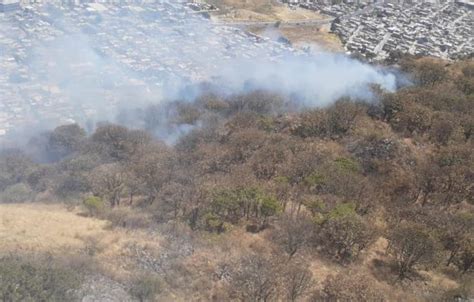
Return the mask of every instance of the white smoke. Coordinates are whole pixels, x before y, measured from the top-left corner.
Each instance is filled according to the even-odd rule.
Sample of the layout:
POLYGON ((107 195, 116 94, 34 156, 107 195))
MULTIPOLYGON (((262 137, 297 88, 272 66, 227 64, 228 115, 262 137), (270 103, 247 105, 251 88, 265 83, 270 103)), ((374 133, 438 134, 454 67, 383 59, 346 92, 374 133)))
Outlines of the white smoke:
MULTIPOLYGON (((118 112, 152 103, 162 103, 167 100, 180 99, 192 100, 200 94, 199 84, 204 81, 209 82, 219 93, 228 94, 244 93, 259 89, 295 96, 307 107, 327 106, 342 96, 371 99, 369 85, 376 84, 387 90, 395 90, 396 80, 393 74, 339 54, 324 53, 310 54, 302 53, 272 41, 263 41, 240 30, 216 26, 210 21, 185 11, 179 4, 165 4, 155 3, 141 6, 97 5, 83 5, 75 7, 64 7, 56 5, 35 5, 15 16, 4 17, 0 35, 8 35, 27 23, 28 50, 26 58, 17 61, 18 69, 27 70, 28 81, 20 83, 10 83, 8 88, 28 98, 31 87, 42 87, 42 108, 29 110, 28 114, 35 116, 37 125, 46 124, 51 128, 66 120, 84 123, 108 120, 114 122, 118 112)), ((2 52, 0 56, 6 56, 9 52, 2 52)), ((9 51, 16 52, 15 45, 9 51)), ((20 129, 22 125, 18 123, 16 130, 20 129)))

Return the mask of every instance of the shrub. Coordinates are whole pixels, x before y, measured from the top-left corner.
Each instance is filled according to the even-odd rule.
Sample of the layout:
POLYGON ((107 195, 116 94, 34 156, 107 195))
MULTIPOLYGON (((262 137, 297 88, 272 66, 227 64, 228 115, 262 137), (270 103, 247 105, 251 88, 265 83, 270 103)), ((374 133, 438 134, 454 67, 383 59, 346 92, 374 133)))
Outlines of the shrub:
POLYGON ((0 201, 10 203, 20 202, 24 202, 28 200, 32 197, 32 191, 29 186, 23 183, 19 183, 8 187, 0 194, 0 201))
POLYGON ((323 251, 340 262, 348 262, 354 260, 362 250, 366 248, 371 243, 375 237, 375 232, 359 215, 355 214, 355 206, 351 204, 347 204, 337 207, 325 216, 327 217, 321 225, 317 236, 317 241, 322 247, 323 251))
POLYGON ((299 123, 291 127, 292 134, 305 138, 308 137, 324 137, 329 133, 329 128, 328 115, 326 111, 320 110, 314 110, 307 112, 303 113, 300 118, 299 123))
POLYGON ((89 183, 87 179, 84 175, 78 173, 74 173, 76 174, 69 175, 60 180, 55 189, 56 195, 62 198, 66 198, 79 195, 83 193, 87 193, 90 189, 89 183))
POLYGON ((464 280, 462 282, 458 288, 452 289, 444 293, 440 300, 440 301, 449 302, 472 301, 474 298, 474 278, 473 276, 469 276, 464 280))
POLYGON ((79 286, 81 281, 80 275, 74 270, 58 266, 48 261, 39 262, 30 261, 26 261, 18 257, 9 256, 9 257, 0 258, 0 301, 71 301, 73 298, 73 290, 79 286))
POLYGON ((113 227, 120 227, 133 229, 142 228, 146 228, 153 224, 151 217, 148 213, 133 209, 131 208, 123 207, 121 208, 116 208, 112 209, 106 213, 105 218, 111 222, 113 227))
POLYGON ((211 213, 209 213, 205 215, 203 219, 204 219, 205 229, 210 232, 214 232, 221 233, 225 231, 225 227, 224 223, 220 218, 215 215, 211 213))
POLYGON ((132 283, 130 290, 131 295, 136 298, 141 302, 148 301, 155 301, 155 297, 161 292, 162 288, 162 280, 156 276, 149 274, 144 274, 135 277, 132 283))
POLYGON ((385 300, 383 292, 374 286, 374 281, 368 277, 361 274, 345 273, 341 273, 337 275, 329 276, 323 284, 323 289, 312 297, 312 301, 383 301, 385 300))
POLYGON ((98 214, 103 210, 105 205, 104 204, 103 200, 99 197, 95 196, 91 196, 84 199, 83 203, 85 207, 88 211, 91 216, 94 216, 98 214))

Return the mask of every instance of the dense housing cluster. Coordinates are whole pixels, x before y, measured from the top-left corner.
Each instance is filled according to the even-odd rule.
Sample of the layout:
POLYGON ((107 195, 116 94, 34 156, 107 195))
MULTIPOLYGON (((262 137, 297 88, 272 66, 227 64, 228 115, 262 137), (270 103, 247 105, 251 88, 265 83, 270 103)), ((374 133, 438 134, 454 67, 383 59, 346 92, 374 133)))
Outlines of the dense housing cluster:
POLYGON ((339 35, 347 51, 361 53, 370 59, 383 60, 388 58, 391 53, 406 53, 415 55, 434 56, 446 59, 455 59, 468 56, 474 52, 474 46, 472 41, 474 21, 472 7, 453 2, 445 3, 416 2, 412 4, 406 3, 392 3, 372 4, 363 6, 343 3, 336 5, 319 4, 314 2, 308 3, 306 1, 299 4, 303 7, 336 17, 332 27, 333 31, 339 35))
POLYGON ((103 113, 97 105, 97 100, 104 100, 104 111, 112 112, 111 105, 149 97, 156 98, 162 87, 169 83, 194 83, 209 79, 220 66, 229 60, 262 56, 271 60, 290 50, 287 46, 257 37, 238 29, 224 26, 214 26, 186 5, 163 3, 145 4, 138 6, 90 3, 73 6, 43 5, 23 6, 22 10, 6 14, 0 14, 0 131, 0 137, 18 125, 40 120, 49 124, 54 124, 92 119, 103 113))

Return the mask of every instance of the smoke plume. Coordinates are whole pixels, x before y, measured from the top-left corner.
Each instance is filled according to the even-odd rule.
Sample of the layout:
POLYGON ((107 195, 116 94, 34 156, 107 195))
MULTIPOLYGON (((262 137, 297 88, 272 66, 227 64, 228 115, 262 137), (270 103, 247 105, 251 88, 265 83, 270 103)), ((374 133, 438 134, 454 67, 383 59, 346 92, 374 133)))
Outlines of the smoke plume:
MULTIPOLYGON (((140 5, 86 4, 70 7, 47 4, 30 6, 15 16, 4 17, 0 35, 11 36, 20 28, 27 33, 28 43, 20 42, 20 47, 25 48, 25 55, 16 59, 17 70, 25 72, 22 81, 8 83, 11 94, 18 94, 27 104, 21 118, 10 119, 12 126, 9 133, 20 133, 21 129, 33 129, 50 128, 62 123, 77 122, 83 125, 91 125, 99 121, 124 122, 117 118, 118 113, 152 104, 162 104, 170 100, 178 99, 192 101, 201 93, 200 85, 204 82, 208 83, 216 93, 225 95, 249 92, 262 89, 292 97, 306 107, 326 106, 343 96, 371 99, 370 84, 377 84, 387 90, 394 90, 396 83, 395 75, 380 68, 359 62, 344 55, 323 52, 308 54, 271 40, 250 35, 239 29, 216 25, 210 21, 188 11, 180 5, 170 1, 140 5)), ((10 55, 8 51, 0 53, 1 60, 10 55)), ((9 52, 18 51, 13 45, 9 52)), ((18 71, 11 71, 10 78, 18 71)), ((3 107, 7 114, 10 109, 3 107)))

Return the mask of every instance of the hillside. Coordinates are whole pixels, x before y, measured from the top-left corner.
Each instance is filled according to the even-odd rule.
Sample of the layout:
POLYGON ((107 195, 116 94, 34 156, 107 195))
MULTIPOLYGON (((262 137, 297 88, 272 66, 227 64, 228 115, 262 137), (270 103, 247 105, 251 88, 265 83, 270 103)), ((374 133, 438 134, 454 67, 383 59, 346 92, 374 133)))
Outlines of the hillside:
POLYGON ((292 97, 261 90, 226 96, 207 90, 192 102, 179 100, 137 109, 135 118, 144 129, 130 129, 117 124, 102 123, 90 134, 77 124, 64 125, 32 138, 26 148, 2 150, 0 161, 0 296, 5 300, 90 301, 454 301, 473 298, 474 164, 472 132, 474 124, 474 66, 472 60, 449 63, 429 58, 407 58, 400 61, 400 70, 412 83, 392 93, 372 86, 372 98, 363 99, 343 98, 324 108, 308 108, 292 97), (170 144, 158 138, 164 134, 175 139, 170 144))
MULTIPOLYGON (((101 299, 106 298, 116 301, 135 300, 127 291, 136 276, 142 273, 136 264, 148 266, 148 269, 157 270, 158 264, 164 253, 169 253, 170 247, 157 244, 162 238, 148 232, 126 231, 120 229, 110 230, 106 221, 83 217, 80 211, 71 211, 60 205, 36 204, 0 205, 1 220, 2 224, 0 228, 1 255, 15 254, 30 259, 40 259, 47 254, 68 269, 80 270, 84 276, 77 288, 76 296, 84 299, 101 299)), ((268 239, 268 234, 264 233, 252 235, 236 229, 227 234, 225 239, 216 237, 210 238, 202 237, 199 242, 192 242, 192 239, 186 238, 193 247, 193 255, 176 255, 171 259, 166 259, 186 270, 181 272, 164 272, 174 277, 185 278, 171 287, 158 278, 160 301, 187 301, 192 291, 196 299, 210 300, 215 299, 212 295, 223 295, 218 284, 211 285, 208 279, 215 278, 215 274, 228 259, 241 257, 256 250, 270 253, 276 248, 268 239), (186 283, 191 280, 182 275, 183 272, 200 279, 196 285, 186 283), (203 293, 203 285, 207 286, 203 293)), ((387 260, 385 250, 387 241, 380 237, 360 258, 361 262, 350 269, 352 273, 362 275, 370 274, 370 270, 376 270, 374 263, 387 260)), ((316 283, 314 289, 322 288, 323 280, 336 273, 344 271, 344 269, 325 260, 315 258, 308 267, 316 283)), ((424 286, 444 290, 456 289, 459 285, 447 275, 438 273, 422 272, 424 286)), ((405 293, 402 288, 392 288, 383 283, 372 280, 380 288, 392 292, 386 297, 393 301, 400 300, 423 300, 416 296, 405 293)))

